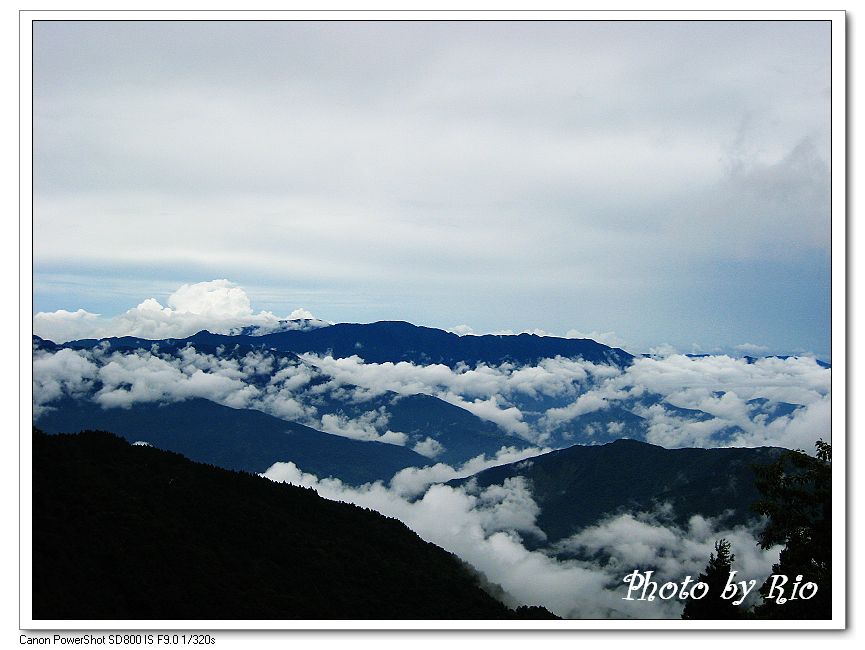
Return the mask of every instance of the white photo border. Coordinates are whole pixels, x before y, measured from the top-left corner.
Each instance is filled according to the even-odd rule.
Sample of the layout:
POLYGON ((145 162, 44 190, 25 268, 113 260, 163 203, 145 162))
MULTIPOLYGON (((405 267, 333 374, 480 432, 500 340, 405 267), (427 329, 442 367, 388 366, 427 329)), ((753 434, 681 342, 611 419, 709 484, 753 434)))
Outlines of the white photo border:
POLYGON ((19 124, 20 134, 19 167, 20 284, 19 353, 19 625, 22 630, 280 630, 722 630, 846 630, 848 581, 847 570, 847 471, 852 460, 847 456, 847 297, 846 78, 847 72, 846 15, 844 11, 709 11, 423 10, 229 10, 22 10, 19 14, 19 124), (316 620, 312 621, 220 620, 87 620, 36 620, 32 618, 32 370, 33 210, 32 179, 32 22, 45 21, 218 20, 391 21, 400 20, 561 21, 669 21, 783 21, 796 20, 831 22, 831 152, 832 259, 831 300, 833 490, 833 619, 826 621, 740 621, 732 622, 668 620, 605 620, 591 619, 547 621, 316 620))

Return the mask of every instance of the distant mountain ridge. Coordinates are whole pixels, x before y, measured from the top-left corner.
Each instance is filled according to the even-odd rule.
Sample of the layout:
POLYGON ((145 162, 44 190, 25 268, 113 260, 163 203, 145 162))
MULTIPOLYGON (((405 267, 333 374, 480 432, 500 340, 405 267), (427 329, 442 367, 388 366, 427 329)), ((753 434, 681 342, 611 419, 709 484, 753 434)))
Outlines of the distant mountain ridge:
MULTIPOLYGON (((521 366, 536 364, 542 360, 559 356, 624 368, 634 359, 629 353, 586 339, 570 339, 538 336, 533 334, 464 336, 402 322, 381 321, 369 324, 339 324, 313 329, 295 329, 259 335, 242 334, 226 335, 203 331, 189 337, 152 340, 135 337, 77 340, 58 345, 34 336, 34 349, 53 353, 61 349, 84 350, 99 348, 106 354, 144 350, 177 356, 189 345, 200 353, 238 360, 246 354, 263 352, 277 356, 280 362, 303 363, 298 354, 331 355, 337 358, 357 356, 369 363, 410 363, 418 365, 441 364, 454 368, 467 366, 511 364, 521 366)), ((380 410, 390 429, 408 435, 407 446, 419 449, 429 458, 456 465, 480 454, 492 457, 503 447, 528 448, 532 443, 494 422, 438 397, 426 394, 400 395, 389 391, 380 397, 338 400, 326 386, 316 386, 314 395, 310 392, 309 399, 319 418, 329 417, 335 427, 344 417, 348 422, 380 410)), ((80 418, 74 420, 75 425, 86 428, 103 428, 104 417, 94 417, 90 423, 80 418)), ((307 364, 315 375, 308 386, 329 380, 316 369, 314 357, 307 364)), ((317 429, 329 431, 322 418, 320 423, 306 422, 317 429)), ((110 424, 121 434, 124 430, 111 420, 110 424)), ((264 378, 248 379, 252 384, 264 378)), ((37 426, 48 426, 39 419, 37 426)))
POLYGON ((36 420, 37 427, 48 433, 75 433, 84 429, 110 431, 132 442, 142 441, 160 449, 180 453, 194 461, 206 463, 227 469, 261 473, 277 462, 293 461, 304 471, 314 473, 321 477, 333 476, 353 484, 390 479, 396 472, 407 467, 422 467, 431 463, 429 459, 402 446, 369 441, 359 441, 318 431, 297 423, 282 420, 258 411, 232 408, 199 398, 166 404, 137 404, 127 409, 118 408, 106 409, 89 400, 63 400, 36 420))
MULTIPOLYGON (((156 370, 163 361, 179 373, 198 372, 238 379, 245 388, 228 397, 196 387, 193 394, 227 404, 244 406, 296 420, 314 429, 355 439, 379 439, 415 450, 431 460, 457 466, 482 453, 492 457, 503 447, 562 448, 576 444, 602 444, 622 438, 656 442, 726 446, 745 443, 763 428, 784 429, 792 419, 804 417, 809 405, 758 397, 745 402, 731 385, 711 393, 711 400, 682 402, 656 381, 654 387, 638 387, 642 370, 653 364, 642 361, 632 369, 633 355, 587 339, 566 339, 526 334, 465 336, 397 321, 382 321, 368 324, 337 324, 315 329, 228 335, 202 331, 187 338, 154 340, 129 337, 78 340, 59 345, 34 337, 34 354, 54 354, 63 349, 79 350, 97 379, 89 383, 86 377, 70 395, 94 399, 100 388, 104 366, 118 362, 128 383, 109 386, 121 401, 137 400, 136 394, 122 394, 134 384, 139 394, 147 393, 146 378, 139 385, 130 369, 137 363, 135 352, 156 370), (728 394, 733 402, 741 401, 739 420, 713 404, 728 394), (631 389, 608 392, 618 373, 631 389), (114 354, 130 355, 128 365, 114 354)), ((184 389, 166 392, 166 400, 185 399, 184 389)), ((50 380, 43 394, 54 396, 50 380)), ((61 367, 68 357, 60 357, 55 368, 61 367)), ((694 373, 703 370, 695 360, 694 373)), ((658 372, 667 366, 659 359, 658 372)))
MULTIPOLYGON (((421 465, 431 460, 458 465, 480 454, 492 457, 503 447, 523 449, 529 447, 531 443, 464 409, 434 396, 423 394, 401 395, 390 390, 357 400, 349 394, 358 388, 342 383, 339 388, 328 388, 329 378, 312 363, 305 362, 292 352, 275 352, 245 343, 233 344, 169 339, 157 342, 134 338, 76 342, 72 345, 58 345, 34 336, 34 351, 53 354, 63 349, 88 350, 98 346, 101 358, 112 353, 128 354, 143 349, 149 353, 158 345, 158 356, 181 366, 187 346, 193 347, 196 353, 235 363, 243 363, 245 355, 266 353, 280 369, 290 366, 303 369, 307 382, 294 392, 295 397, 313 405, 318 418, 300 423, 325 434, 346 435, 338 428, 371 416, 378 421, 379 433, 384 433, 385 428, 407 436, 403 446, 410 449, 421 443, 425 455, 421 465)), ((78 393, 75 400, 66 399, 49 403, 50 416, 37 414, 34 424, 48 430, 70 432, 89 428, 113 430, 119 433, 142 430, 134 421, 142 419, 152 423, 159 419, 146 415, 152 409, 139 402, 136 408, 107 414, 104 405, 75 405, 75 401, 93 401, 104 386, 96 379, 85 393, 78 393)), ((254 391, 267 391, 271 374, 248 375, 244 380, 254 391)), ((317 463, 319 469, 335 471, 339 477, 345 465, 337 464, 330 468, 317 463)), ((187 420, 185 436, 199 429, 201 424, 187 420)), ((180 407, 159 411, 163 418, 175 413, 180 407)), ((234 469, 254 469, 221 463, 216 464, 234 469)), ((348 438, 363 438, 355 431, 348 438)), ((156 445, 168 449, 187 452, 178 448, 156 445)), ((240 417, 233 413, 226 423, 240 417)), ((192 458, 205 460, 193 453, 192 458)), ((290 421, 275 413, 280 420, 290 421)))
POLYGON ((295 353, 331 354, 336 358, 358 356, 369 363, 408 362, 419 364, 443 364, 453 368, 461 363, 475 366, 482 363, 493 365, 509 362, 522 365, 537 364, 541 359, 559 356, 624 367, 632 363, 633 355, 621 349, 610 347, 589 339, 574 339, 540 336, 534 334, 463 336, 433 328, 418 326, 402 321, 381 321, 368 324, 341 323, 315 329, 283 331, 253 336, 246 334, 224 335, 202 331, 185 338, 155 340, 127 337, 70 341, 63 346, 77 349, 93 347, 104 340, 113 349, 148 348, 155 343, 182 346, 188 343, 211 346, 238 345, 295 353))

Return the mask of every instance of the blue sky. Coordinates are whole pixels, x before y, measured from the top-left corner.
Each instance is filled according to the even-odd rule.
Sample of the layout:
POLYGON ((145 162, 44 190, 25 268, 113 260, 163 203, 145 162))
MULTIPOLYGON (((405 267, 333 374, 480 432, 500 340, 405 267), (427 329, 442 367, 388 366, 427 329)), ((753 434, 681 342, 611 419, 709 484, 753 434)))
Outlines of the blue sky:
POLYGON ((112 317, 153 296, 163 304, 180 285, 226 277, 244 288, 255 308, 286 315, 300 306, 331 322, 399 319, 439 327, 467 325, 477 332, 539 328, 549 332, 612 332, 634 352, 669 343, 684 351, 733 350, 743 345, 778 353, 829 353, 830 212, 829 207, 829 23, 750 22, 331 23, 36 23, 34 38, 34 311, 85 310, 112 317))

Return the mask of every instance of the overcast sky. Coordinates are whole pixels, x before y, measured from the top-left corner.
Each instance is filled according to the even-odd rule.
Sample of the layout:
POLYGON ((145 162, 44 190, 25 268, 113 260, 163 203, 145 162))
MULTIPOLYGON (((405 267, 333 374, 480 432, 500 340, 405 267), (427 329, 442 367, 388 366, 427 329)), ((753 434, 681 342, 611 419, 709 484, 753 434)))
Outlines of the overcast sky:
POLYGON ((111 317, 152 296, 162 301, 183 284, 226 278, 244 287, 254 307, 285 315, 302 306, 324 320, 360 322, 395 319, 444 328, 467 324, 477 332, 539 328, 551 332, 613 332, 636 353, 667 342, 684 351, 747 346, 779 353, 829 353, 830 211, 829 199, 830 31, 829 22, 332 22, 38 22, 34 29, 34 311, 85 309, 111 317))

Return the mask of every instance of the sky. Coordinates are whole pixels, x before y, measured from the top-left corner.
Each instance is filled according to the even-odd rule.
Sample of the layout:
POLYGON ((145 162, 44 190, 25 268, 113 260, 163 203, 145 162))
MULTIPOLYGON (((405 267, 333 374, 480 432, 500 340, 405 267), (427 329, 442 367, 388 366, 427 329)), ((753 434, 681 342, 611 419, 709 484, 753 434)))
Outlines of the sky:
POLYGON ((473 332, 540 330, 552 333, 604 333, 635 353, 666 344, 680 350, 829 354, 830 274, 830 25, 825 22, 45 22, 34 26, 34 313, 79 309, 113 318, 152 297, 164 304, 184 286, 224 279, 243 289, 253 308, 287 316, 299 308, 335 323, 392 319, 473 332))

